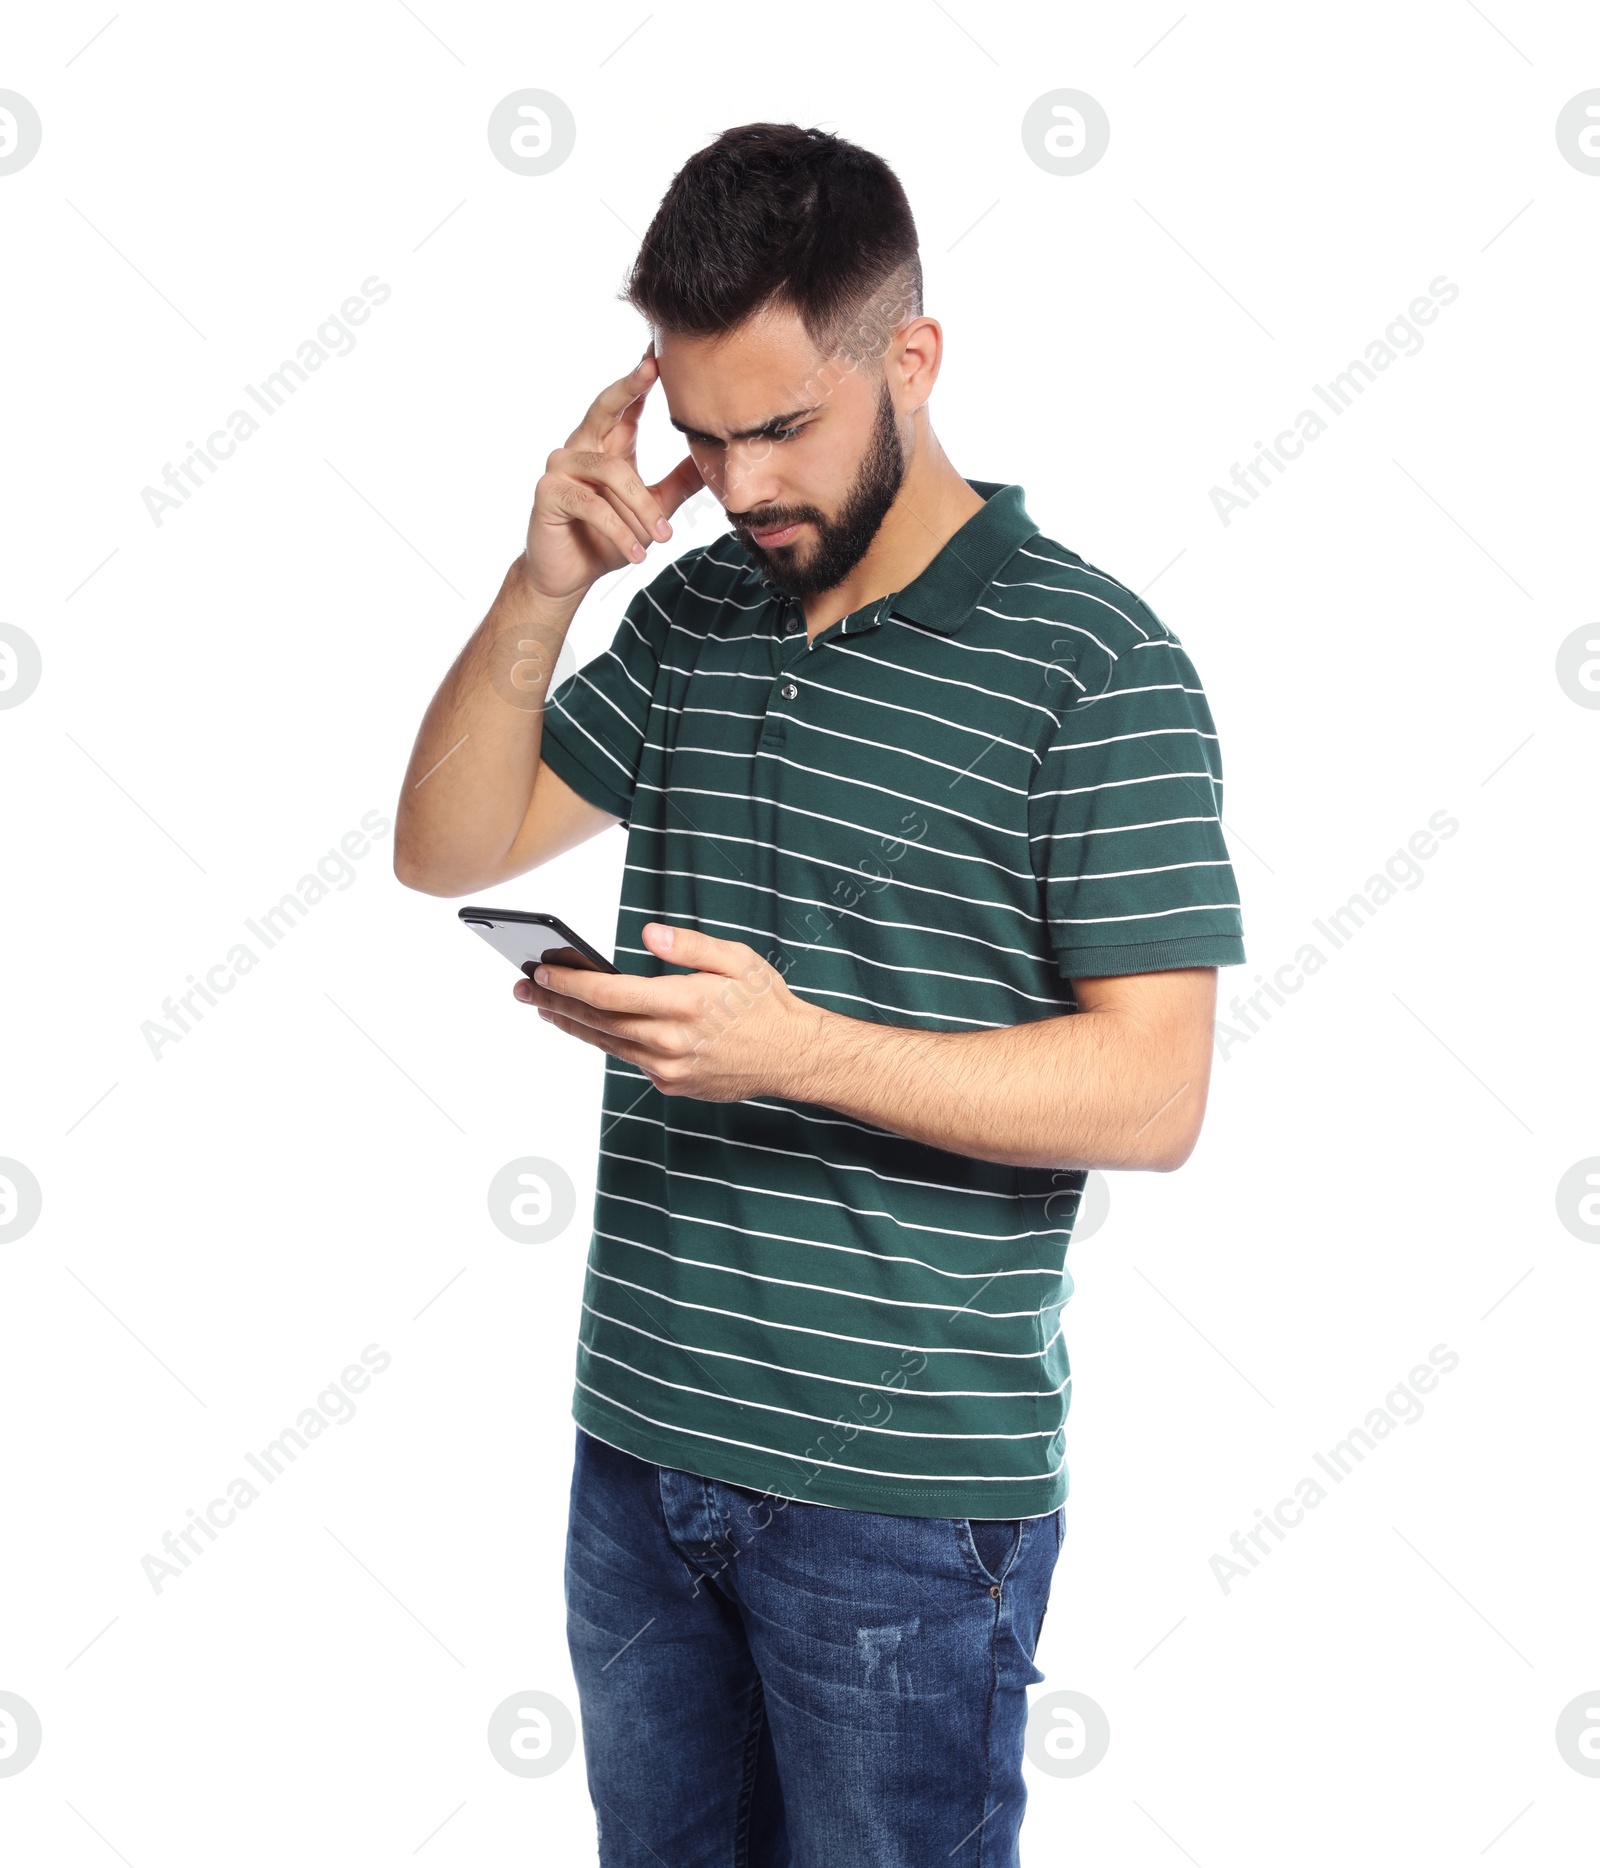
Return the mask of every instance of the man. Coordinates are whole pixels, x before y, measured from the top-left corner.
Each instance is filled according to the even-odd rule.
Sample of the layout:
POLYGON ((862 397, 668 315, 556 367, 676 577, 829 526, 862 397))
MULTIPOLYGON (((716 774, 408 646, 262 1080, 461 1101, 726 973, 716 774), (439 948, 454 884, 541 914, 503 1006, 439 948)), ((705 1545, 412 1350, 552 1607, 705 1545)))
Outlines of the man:
POLYGON ((759 123, 728 131, 684 165, 649 230, 627 287, 653 338, 637 367, 602 393, 538 482, 526 547, 424 717, 397 814, 396 872, 440 896, 484 890, 621 821, 629 832, 613 976, 550 966, 514 989, 562 1034, 607 1052, 595 1221, 579 1331, 566 1580, 569 1634, 603 1863, 888 1868, 1016 1863, 1027 1686, 1063 1528, 1066 1244, 1089 1168, 1176 1169, 1193 1149, 1206 1101, 1217 967, 1243 961, 1237 892, 1220 827, 1221 760, 1189 656, 1144 602, 1036 527, 1019 486, 963 479, 941 450, 928 417, 943 335, 922 309, 915 227, 901 187, 881 159, 822 132, 759 123), (545 698, 550 668, 586 590, 672 534, 668 517, 703 484, 723 503, 732 532, 677 558, 634 596, 610 647, 545 698), (689 456, 648 486, 635 468, 637 422, 657 380, 689 456))

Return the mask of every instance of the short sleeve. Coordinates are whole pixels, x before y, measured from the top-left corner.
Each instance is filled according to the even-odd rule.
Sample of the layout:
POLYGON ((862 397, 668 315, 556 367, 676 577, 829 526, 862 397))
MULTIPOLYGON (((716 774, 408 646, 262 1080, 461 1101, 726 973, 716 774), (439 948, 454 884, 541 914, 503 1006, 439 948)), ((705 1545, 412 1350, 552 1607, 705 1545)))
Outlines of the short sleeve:
POLYGON ((1064 978, 1110 976, 1188 967, 1237 965, 1245 961, 1238 891, 1221 826, 1222 770, 1218 739, 1197 672, 1180 642, 1166 633, 1126 645, 1107 659, 1059 714, 1034 773, 1029 800, 1029 840, 1051 944, 1064 978))
POLYGON ((633 595, 606 651, 583 665, 548 695, 542 726, 541 759, 586 801, 626 822, 630 815, 660 667, 670 625, 672 588, 683 589, 683 578, 670 567, 633 595))

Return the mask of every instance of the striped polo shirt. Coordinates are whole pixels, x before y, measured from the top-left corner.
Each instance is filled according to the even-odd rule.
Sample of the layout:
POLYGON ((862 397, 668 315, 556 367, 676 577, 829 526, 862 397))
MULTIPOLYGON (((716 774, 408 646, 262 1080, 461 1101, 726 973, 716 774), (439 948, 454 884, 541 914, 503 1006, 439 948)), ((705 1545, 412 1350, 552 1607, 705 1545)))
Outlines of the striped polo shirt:
MULTIPOLYGON (((640 931, 652 918, 750 945, 807 1002, 867 1023, 966 1033, 1074 1013, 1073 979, 1244 961, 1237 890, 1222 832, 1219 743, 1195 667, 1174 634, 1124 585, 1037 530, 1020 486, 969 481, 985 501, 909 585, 808 636, 802 607, 763 573, 733 532, 681 555, 634 595, 610 645, 547 697, 541 756, 564 781, 628 830, 614 960, 625 973, 681 973, 649 952, 640 931)), ((768 1094, 726 1104, 661 1094, 637 1067, 607 1054, 592 1237, 582 1301, 573 1412, 583 1430, 635 1456, 789 1499, 916 1517, 1027 1517, 1055 1510, 1068 1494, 1063 1432, 1072 1388, 1061 1313, 1073 1289, 1065 1254, 1086 1175, 1077 1169, 1013 1167, 929 1146, 817 1105, 768 1094)))

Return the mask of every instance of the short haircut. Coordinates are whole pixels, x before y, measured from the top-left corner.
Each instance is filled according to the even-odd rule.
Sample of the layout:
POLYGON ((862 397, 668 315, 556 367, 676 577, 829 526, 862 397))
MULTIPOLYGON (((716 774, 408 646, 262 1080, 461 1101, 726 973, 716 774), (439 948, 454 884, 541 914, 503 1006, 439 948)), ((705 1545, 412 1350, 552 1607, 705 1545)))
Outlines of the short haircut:
POLYGON ((621 293, 657 332, 713 337, 767 308, 794 311, 823 359, 846 354, 853 364, 881 359, 896 328, 922 313, 922 276, 915 224, 903 186, 883 158, 831 133, 792 124, 754 123, 729 129, 687 160, 675 175, 646 234, 621 293))

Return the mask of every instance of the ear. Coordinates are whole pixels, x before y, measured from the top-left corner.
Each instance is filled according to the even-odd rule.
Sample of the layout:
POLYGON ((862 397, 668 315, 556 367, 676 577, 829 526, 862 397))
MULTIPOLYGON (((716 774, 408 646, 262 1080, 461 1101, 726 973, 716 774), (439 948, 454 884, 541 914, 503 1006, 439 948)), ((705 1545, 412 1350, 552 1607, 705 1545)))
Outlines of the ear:
POLYGON ((942 330, 937 320, 923 315, 910 320, 897 334, 895 347, 891 354, 892 364, 896 372, 904 407, 913 412, 919 410, 928 400, 936 383, 942 359, 942 330))

